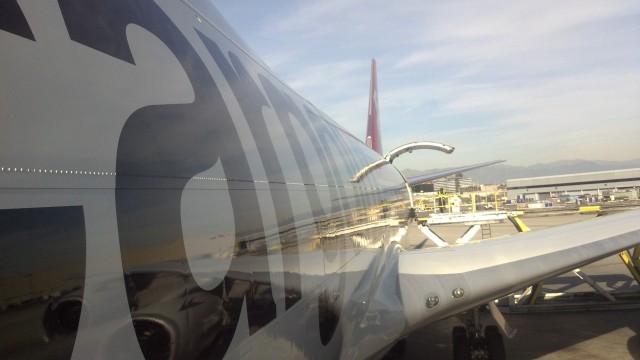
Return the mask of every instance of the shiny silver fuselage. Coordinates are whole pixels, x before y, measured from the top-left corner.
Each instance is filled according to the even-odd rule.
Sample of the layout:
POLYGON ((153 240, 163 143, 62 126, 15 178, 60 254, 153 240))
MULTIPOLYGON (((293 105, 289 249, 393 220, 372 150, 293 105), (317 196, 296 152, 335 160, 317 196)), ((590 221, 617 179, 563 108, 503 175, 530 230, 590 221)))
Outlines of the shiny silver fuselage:
POLYGON ((394 256, 393 244, 410 204, 404 178, 390 165, 381 167, 356 184, 349 181, 359 170, 380 157, 279 81, 242 43, 208 3, 172 1, 105 1, 94 5, 83 1, 9 1, 0 28, 0 293, 0 358, 223 358, 327 358, 367 356, 392 344, 404 328, 402 310, 369 304, 394 256), (359 346, 372 335, 377 340, 362 353, 359 346))

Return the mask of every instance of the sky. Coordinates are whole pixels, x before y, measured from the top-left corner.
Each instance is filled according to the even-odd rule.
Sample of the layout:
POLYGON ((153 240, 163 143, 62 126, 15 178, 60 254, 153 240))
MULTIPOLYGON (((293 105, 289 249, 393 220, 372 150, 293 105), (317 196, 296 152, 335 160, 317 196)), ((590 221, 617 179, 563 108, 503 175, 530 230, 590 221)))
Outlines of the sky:
POLYGON ((451 155, 424 150, 401 156, 394 164, 400 168, 426 169, 465 165, 504 158, 508 165, 521 166, 571 159, 602 160, 628 160, 640 158, 640 1, 463 1, 405 0, 397 2, 374 0, 211 0, 217 8, 253 51, 286 83, 358 138, 365 139, 371 58, 377 60, 379 109, 383 148, 385 152, 410 141, 425 140, 448 144, 457 148, 451 155))

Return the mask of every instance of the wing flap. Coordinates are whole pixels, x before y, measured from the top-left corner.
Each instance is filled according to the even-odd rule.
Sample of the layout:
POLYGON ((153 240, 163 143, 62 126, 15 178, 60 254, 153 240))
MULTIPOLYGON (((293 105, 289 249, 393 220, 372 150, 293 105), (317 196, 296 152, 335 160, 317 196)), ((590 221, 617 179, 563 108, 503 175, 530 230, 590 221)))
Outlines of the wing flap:
POLYGON ((561 274, 611 255, 640 243, 640 209, 619 214, 512 236, 444 248, 435 248, 401 252, 398 266, 400 289, 409 332, 425 324, 457 313, 500 297, 547 278, 561 274), (438 304, 429 309, 426 305, 427 299, 438 299, 438 304), (462 289, 464 294, 457 298, 453 296, 454 289, 462 289))

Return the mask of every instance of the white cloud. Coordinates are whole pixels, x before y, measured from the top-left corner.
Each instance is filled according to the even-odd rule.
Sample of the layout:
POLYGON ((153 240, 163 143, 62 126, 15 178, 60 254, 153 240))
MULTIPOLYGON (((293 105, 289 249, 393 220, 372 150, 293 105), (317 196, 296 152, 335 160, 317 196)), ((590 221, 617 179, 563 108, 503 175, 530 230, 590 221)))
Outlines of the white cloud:
POLYGON ((300 1, 264 12, 258 24, 251 24, 259 46, 248 41, 258 52, 267 54, 267 63, 294 88, 358 137, 364 133, 368 93, 369 59, 375 57, 378 61, 380 114, 385 150, 412 140, 424 133, 428 140, 450 142, 458 148, 452 156, 434 158, 436 162, 465 157, 464 163, 492 159, 504 154, 515 157, 512 162, 531 163, 555 160, 560 153, 568 157, 629 159, 639 157, 640 145, 630 137, 618 138, 617 133, 640 133, 640 4, 636 1, 541 1, 529 2, 495 1, 484 2, 407 0, 400 4, 380 1, 348 0, 300 1))

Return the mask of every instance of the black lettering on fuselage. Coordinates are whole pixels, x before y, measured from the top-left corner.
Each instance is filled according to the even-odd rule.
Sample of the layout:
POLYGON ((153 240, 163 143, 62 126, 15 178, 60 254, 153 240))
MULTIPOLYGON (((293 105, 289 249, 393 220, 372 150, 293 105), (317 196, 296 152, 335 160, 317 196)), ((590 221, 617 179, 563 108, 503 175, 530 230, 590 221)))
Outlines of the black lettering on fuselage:
MULTIPOLYGON (((126 121, 119 138, 116 162, 117 177, 115 195, 119 237, 126 282, 132 318, 138 310, 136 295, 145 283, 139 274, 169 267, 184 279, 185 302, 179 312, 198 305, 185 300, 192 294, 202 292, 191 275, 184 245, 180 208, 183 191, 190 179, 219 163, 227 180, 236 230, 234 255, 223 281, 208 293, 221 299, 229 320, 213 341, 215 348, 206 354, 211 358, 222 358, 227 351, 237 327, 242 307, 246 304, 249 332, 253 333, 276 318, 276 308, 272 293, 266 248, 250 249, 246 244, 266 242, 256 187, 237 129, 220 91, 205 63, 181 31, 152 0, 118 0, 90 3, 80 0, 59 0, 63 16, 72 40, 133 65, 135 61, 126 38, 126 25, 135 24, 150 32, 166 45, 182 66, 193 88, 195 100, 189 104, 149 105, 134 111, 126 121), (238 259, 246 256, 252 259, 241 263, 238 259), (260 272, 260 281, 252 280, 260 272)), ((304 105, 304 112, 264 75, 256 74, 266 94, 260 88, 246 65, 232 52, 225 53, 215 41, 195 30, 231 88, 248 124, 266 174, 278 225, 285 276, 286 310, 300 300, 302 288, 300 276, 299 241, 287 181, 262 110, 272 105, 301 175, 317 234, 322 234, 318 221, 326 221, 337 228, 349 226, 354 209, 363 213, 377 201, 371 191, 349 183, 349 178, 367 163, 361 149, 355 154, 346 135, 328 122, 311 107, 304 105), (323 209, 313 176, 296 135, 290 115, 297 119, 321 165, 316 171, 324 175, 330 199, 330 210, 323 209)), ((329 292, 340 294, 336 300, 328 298, 320 319, 320 341, 326 346, 337 331, 346 286, 346 271, 340 271, 329 292)), ((353 246, 346 240, 342 246, 325 253, 325 261, 342 267, 347 261, 347 250, 353 246)), ((145 355, 154 354, 144 342, 142 334, 137 336, 145 355)), ((167 295, 177 289, 157 289, 167 295)), ((372 187, 375 182, 365 179, 372 187)))
MULTIPOLYGON (((300 121, 306 119, 298 107, 293 102, 291 98, 276 88, 270 80, 259 74, 260 81, 272 105, 289 140, 296 163, 301 175, 307 194, 313 217, 317 220, 321 219, 325 214, 322 208, 320 200, 313 176, 306 160, 304 156, 304 152, 297 135, 295 133, 292 122, 289 117, 289 114, 293 115, 299 121, 306 133, 307 137, 311 140, 317 154, 319 150, 315 134, 309 133, 309 129, 306 121, 300 121)), ((329 171, 326 166, 326 162, 322 162, 326 179, 330 176, 329 171)), ((318 156, 323 160, 325 158, 318 156)))
MULTIPOLYGON (((156 264, 167 263, 186 276, 184 292, 188 294, 195 287, 186 258, 182 231, 180 207, 182 191, 191 177, 210 168, 219 160, 228 180, 236 233, 236 252, 242 248, 241 241, 265 239, 256 191, 247 160, 234 124, 218 88, 202 60, 180 31, 156 4, 148 0, 129 1, 119 0, 91 3, 79 0, 60 0, 60 5, 71 39, 129 63, 134 63, 126 38, 126 26, 131 23, 139 25, 160 39, 173 53, 182 66, 193 87, 195 98, 192 104, 152 105, 137 110, 126 121, 119 140, 116 164, 116 206, 123 265, 127 273, 149 266, 144 261, 156 264), (160 258, 150 259, 140 255, 162 252, 160 258)), ((231 342, 231 335, 235 332, 244 298, 253 294, 257 287, 252 283, 242 286, 255 270, 268 268, 267 256, 263 254, 241 268, 234 257, 224 281, 211 292, 224 298, 230 322, 226 330, 220 332, 215 357, 223 357, 231 342), (238 277, 238 273, 250 275, 238 277)), ((275 305, 270 288, 269 272, 258 286, 265 295, 258 301, 247 301, 249 329, 252 333, 276 317, 275 305)), ((128 298, 135 298, 134 288, 127 286, 128 298)), ((141 343, 144 353, 146 345, 141 343)))
POLYGON ((19 5, 16 0, 4 0, 0 2, 0 29, 9 32, 27 39, 35 41, 35 38, 31 29, 19 5))
POLYGON ((244 66, 235 54, 229 52, 229 57, 233 66, 228 61, 216 43, 203 35, 199 34, 203 42, 227 80, 241 108, 249 126, 268 180, 278 225, 281 249, 283 254, 283 262, 284 272, 289 275, 285 277, 285 288, 287 292, 286 310, 295 304, 301 297, 301 288, 299 254, 299 246, 296 231, 290 231, 291 224, 295 223, 289 194, 284 174, 262 112, 263 107, 269 107, 266 99, 244 66))
POLYGON ((345 210, 342 203, 342 199, 344 199, 344 190, 343 186, 344 181, 340 178, 332 152, 332 148, 328 142, 327 134, 329 130, 327 125, 318 114, 315 113, 312 109, 305 105, 304 107, 311 125, 318 140, 318 146, 322 155, 322 159, 326 162, 326 168, 331 175, 328 179, 330 187, 335 190, 331 192, 331 212, 335 214, 345 210))
MULTIPOLYGON (((315 133, 314 139, 318 139, 318 152, 322 153, 323 166, 329 174, 331 189, 336 188, 338 191, 331 191, 331 206, 333 214, 339 213, 344 214, 347 205, 345 201, 344 180, 340 178, 339 171, 336 167, 336 162, 332 152, 335 148, 329 143, 330 137, 330 130, 328 124, 313 110, 309 107, 305 105, 304 107, 315 133)), ((329 301, 328 294, 335 289, 327 289, 327 293, 321 293, 318 298, 319 308, 319 332, 321 343, 326 346, 331 341, 337 330, 340 319, 340 313, 344 303, 344 298, 343 294, 346 288, 346 271, 341 271, 338 275, 338 290, 341 294, 333 301, 329 301)), ((335 251, 325 252, 325 261, 334 262, 335 251)), ((340 266, 346 262, 346 255, 345 251, 338 252, 340 266)))

